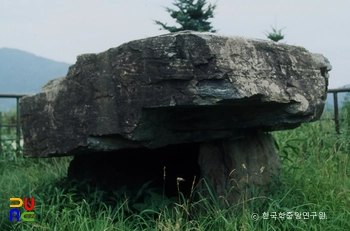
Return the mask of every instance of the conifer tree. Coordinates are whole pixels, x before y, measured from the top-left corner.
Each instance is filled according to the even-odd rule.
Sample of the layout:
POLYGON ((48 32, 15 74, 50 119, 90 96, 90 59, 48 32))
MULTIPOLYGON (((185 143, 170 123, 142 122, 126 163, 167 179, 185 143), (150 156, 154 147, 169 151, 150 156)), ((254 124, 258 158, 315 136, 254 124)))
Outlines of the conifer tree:
POLYGON ((268 32, 264 34, 268 37, 266 38, 268 38, 273 41, 277 42, 283 39, 284 39, 284 35, 282 35, 281 31, 284 29, 277 30, 277 27, 275 27, 275 28, 271 26, 272 30, 272 32, 269 32, 265 31, 268 32))
POLYGON ((176 1, 172 4, 179 9, 172 9, 167 7, 165 8, 168 13, 170 13, 171 17, 175 19, 178 24, 180 24, 180 27, 172 26, 167 26, 167 24, 156 20, 155 21, 156 24, 161 26, 160 30, 161 29, 167 30, 170 32, 176 32, 186 30, 190 30, 203 32, 205 31, 212 32, 216 32, 210 24, 212 23, 207 20, 214 17, 214 11, 216 7, 216 4, 210 4, 206 7, 207 3, 206 0, 174 0, 176 1))

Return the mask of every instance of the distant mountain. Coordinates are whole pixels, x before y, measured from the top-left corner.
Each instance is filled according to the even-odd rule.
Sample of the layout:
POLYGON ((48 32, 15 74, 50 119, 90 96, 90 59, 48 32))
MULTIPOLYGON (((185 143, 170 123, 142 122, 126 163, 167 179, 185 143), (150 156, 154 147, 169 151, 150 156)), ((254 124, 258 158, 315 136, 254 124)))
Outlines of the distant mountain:
MULTIPOLYGON (((64 76, 67 74, 68 68, 71 64, 61 62, 57 62, 49 59, 43 58, 27 52, 15 49, 5 48, 0 48, 0 93, 34 94, 40 91, 42 86, 44 86, 49 80, 64 76)), ((14 100, 4 99, 0 98, 0 110, 7 110, 14 107, 14 100)))

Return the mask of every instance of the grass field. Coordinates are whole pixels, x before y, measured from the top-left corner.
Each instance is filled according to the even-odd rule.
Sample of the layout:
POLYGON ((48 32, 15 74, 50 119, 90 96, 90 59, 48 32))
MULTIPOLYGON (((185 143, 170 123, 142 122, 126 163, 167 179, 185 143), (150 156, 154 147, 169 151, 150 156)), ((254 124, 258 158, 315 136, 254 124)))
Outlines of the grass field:
MULTIPOLYGON (((67 168, 72 157, 41 159, 28 159, 15 156, 12 146, 3 144, 5 154, 0 156, 0 230, 4 231, 11 230, 70 230, 74 231, 81 230, 203 230, 323 230, 350 230, 350 127, 343 121, 340 135, 336 135, 333 120, 322 120, 317 122, 303 125, 297 129, 272 133, 276 141, 276 148, 281 157, 283 167, 280 178, 275 180, 279 188, 266 197, 257 196, 229 208, 222 206, 221 200, 214 196, 204 197, 198 192, 194 192, 192 198, 185 198, 180 194, 180 198, 167 198, 155 193, 152 189, 144 187, 135 192, 124 190, 108 193, 97 189, 85 187, 83 183, 67 182, 66 178, 67 168), (34 222, 9 222, 9 202, 10 197, 35 197, 34 222), (142 202, 135 202, 130 195, 142 198, 142 202)), ((332 117, 329 113, 325 113, 323 119, 332 117)))

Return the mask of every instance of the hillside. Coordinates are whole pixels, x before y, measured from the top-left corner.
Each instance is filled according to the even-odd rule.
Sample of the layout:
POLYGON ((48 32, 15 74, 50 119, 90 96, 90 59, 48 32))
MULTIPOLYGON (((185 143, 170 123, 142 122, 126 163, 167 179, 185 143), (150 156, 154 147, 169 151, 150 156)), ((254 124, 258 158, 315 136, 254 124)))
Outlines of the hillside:
MULTIPOLYGON (((34 94, 40 91, 42 86, 44 86, 49 80, 66 75, 70 64, 55 61, 37 56, 30 53, 15 49, 5 48, 0 48, 0 93, 34 94)), ((7 110, 14 107, 14 100, 4 99, 0 99, 0 110, 7 110)))

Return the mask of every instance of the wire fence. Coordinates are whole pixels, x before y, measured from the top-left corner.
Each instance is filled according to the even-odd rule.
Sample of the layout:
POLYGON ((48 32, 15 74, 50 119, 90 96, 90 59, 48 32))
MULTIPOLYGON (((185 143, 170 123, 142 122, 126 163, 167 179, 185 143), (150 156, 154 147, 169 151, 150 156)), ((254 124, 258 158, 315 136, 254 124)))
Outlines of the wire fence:
MULTIPOLYGON (((11 98, 16 100, 15 121, 7 121, 7 123, 3 123, 3 119, 4 115, 0 110, 0 154, 3 154, 3 146, 4 142, 15 142, 16 155, 20 157, 21 149, 22 149, 21 140, 23 139, 21 129, 20 113, 19 104, 19 99, 25 95, 23 94, 0 94, 0 100, 4 98, 11 98), (12 129, 15 129, 15 138, 8 135, 14 132, 7 132, 12 129), (3 129, 8 129, 5 136, 3 129)), ((340 134, 340 121, 342 120, 339 116, 339 106, 338 93, 350 93, 350 88, 339 88, 337 89, 329 89, 328 94, 333 94, 334 114, 334 118, 333 118, 335 125, 335 130, 337 134, 340 134)))

